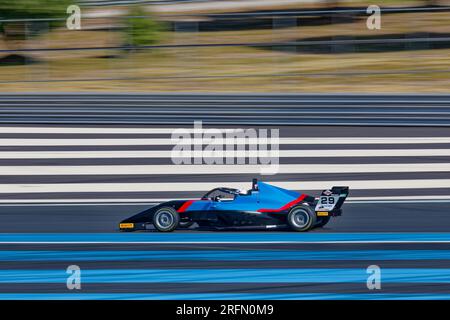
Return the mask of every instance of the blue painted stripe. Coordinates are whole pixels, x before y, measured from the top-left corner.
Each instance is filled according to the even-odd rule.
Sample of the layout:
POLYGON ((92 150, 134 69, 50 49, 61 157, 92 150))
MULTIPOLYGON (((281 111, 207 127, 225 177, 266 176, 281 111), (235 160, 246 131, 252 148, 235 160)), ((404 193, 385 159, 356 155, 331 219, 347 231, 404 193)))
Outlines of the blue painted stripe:
MULTIPOLYGON (((307 282, 320 283, 366 283, 368 276, 365 269, 361 268, 338 269, 334 268, 312 269, 303 269, 173 269, 145 269, 111 270, 107 269, 89 270, 81 270, 81 283, 303 283, 307 282)), ((450 283, 450 269, 420 269, 390 268, 381 270, 381 282, 386 283, 390 282, 401 283, 450 283)), ((66 283, 68 276, 64 270, 0 270, 0 283, 66 283)))
POLYGON ((387 242, 398 241, 421 242, 437 242, 441 241, 450 242, 450 233, 305 233, 283 232, 238 233, 223 233, 219 232, 213 233, 160 233, 156 232, 136 233, 118 233, 90 233, 60 234, 56 233, 46 234, 39 233, 35 234, 6 233, 0 234, 0 242, 4 243, 19 242, 87 242, 92 243, 110 242, 114 243, 129 242, 178 242, 182 243, 195 242, 203 243, 220 242, 242 243, 245 242, 296 242, 300 243, 305 242, 350 242, 354 241, 373 242, 387 242))
POLYGON ((137 261, 160 260, 174 260, 178 261, 185 260, 222 261, 264 261, 287 260, 366 260, 372 261, 383 260, 450 260, 450 250, 372 250, 320 251, 266 250, 236 250, 214 251, 208 250, 204 251, 197 250, 177 251, 179 250, 147 251, 135 250, 110 251, 27 251, 0 251, 0 261, 73 261, 77 262, 86 261, 137 261))
POLYGON ((42 293, 36 294, 10 293, 0 293, 0 300, 450 300, 449 294, 387 294, 377 293, 355 294, 319 293, 259 293, 252 294, 240 293, 207 293, 191 294, 193 293, 171 294, 133 293, 81 293, 69 292, 67 293, 42 293))

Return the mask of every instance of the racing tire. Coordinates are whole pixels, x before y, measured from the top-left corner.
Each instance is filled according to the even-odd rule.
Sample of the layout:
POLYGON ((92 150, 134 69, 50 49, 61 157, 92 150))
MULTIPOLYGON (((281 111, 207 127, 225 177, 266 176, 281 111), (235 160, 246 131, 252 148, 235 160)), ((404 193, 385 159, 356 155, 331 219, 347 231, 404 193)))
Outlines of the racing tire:
POLYGON ((314 227, 316 223, 316 215, 313 209, 306 205, 299 205, 292 208, 289 212, 287 217, 287 221, 290 227, 294 230, 300 232, 308 231, 314 227))
POLYGON ((324 217, 321 217, 316 224, 315 227, 319 228, 323 227, 330 221, 330 217, 328 216, 324 217))
POLYGON ((174 209, 170 207, 163 207, 159 209, 158 209, 154 215, 153 218, 153 224, 158 231, 163 232, 170 232, 176 229, 178 226, 180 222, 180 217, 177 211, 174 209))

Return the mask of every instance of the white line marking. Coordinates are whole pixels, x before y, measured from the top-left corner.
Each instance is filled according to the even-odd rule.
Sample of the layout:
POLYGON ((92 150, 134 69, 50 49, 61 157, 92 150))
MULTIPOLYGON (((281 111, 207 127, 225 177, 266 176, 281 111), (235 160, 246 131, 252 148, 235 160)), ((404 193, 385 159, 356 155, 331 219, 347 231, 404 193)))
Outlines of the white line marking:
MULTIPOLYGON (((0 184, 0 193, 31 193, 46 192, 50 193, 71 192, 85 193, 96 192, 151 192, 158 191, 163 192, 186 191, 200 191, 204 192, 212 189, 218 186, 227 186, 245 190, 250 188, 248 183, 234 182, 225 183, 219 182, 191 183, 176 183, 105 183, 41 184, 0 184)), ((301 189, 306 190, 315 190, 319 191, 332 186, 349 186, 351 190, 380 189, 403 189, 420 188, 424 189, 437 188, 450 188, 450 179, 418 179, 414 180, 368 180, 332 181, 286 182, 277 182, 275 185, 283 188, 295 190, 301 189)))
POLYGON ((0 205, 31 205, 29 206, 38 205, 102 205, 112 205, 116 204, 119 205, 142 204, 152 204, 170 201, 171 200, 189 200, 191 199, 184 198, 168 199, 170 198, 162 199, 99 199, 41 199, 24 199, 4 200, 0 200, 0 205))
MULTIPOLYGON (((152 202, 144 201, 140 202, 136 201, 122 202, 52 202, 52 200, 37 202, 32 200, 29 202, 1 202, 0 207, 39 207, 84 206, 152 206, 164 201, 158 201, 152 202)), ((434 200, 393 200, 365 201, 352 201, 346 202, 345 206, 355 204, 406 204, 429 203, 450 203, 450 200, 439 200, 434 200)), ((188 200, 186 199, 177 199, 180 200, 188 200)), ((165 200, 169 202, 169 199, 165 200)))
MULTIPOLYGON (((175 128, 97 128, 75 127, 0 127, 0 133, 19 134, 171 134, 175 128)), ((190 130, 194 130, 191 127, 190 130)))
POLYGON ((351 201, 346 204, 353 204, 408 204, 429 203, 450 203, 450 200, 444 200, 446 199, 441 200, 435 199, 433 200, 389 200, 369 201, 364 201, 366 200, 358 201, 351 201))
POLYGON ((346 201, 349 202, 353 202, 353 203, 361 201, 366 201, 376 203, 381 200, 384 201, 395 201, 399 200, 404 201, 412 201, 414 202, 430 200, 434 201, 435 200, 450 200, 450 195, 428 195, 426 196, 398 196, 366 197, 348 197, 346 201))
MULTIPOLYGON (((276 152, 268 152, 267 157, 295 157, 299 158, 320 157, 392 157, 443 156, 450 156, 450 148, 448 149, 371 149, 339 150, 280 150, 276 152)), ((121 151, 30 151, 26 151, 10 152, 6 151, 0 152, 0 159, 75 159, 87 158, 91 159, 110 158, 171 158, 172 154, 172 150, 152 150, 150 151, 125 150, 121 151)), ((222 157, 235 157, 237 152, 224 150, 222 157)), ((189 157, 203 157, 204 152, 191 151, 189 157)), ((249 157, 249 150, 245 151, 239 151, 239 156, 245 157, 249 157)))
MULTIPOLYGON (((269 165, 111 165, 77 166, 0 166, 0 175, 95 175, 143 175, 164 174, 168 175, 179 174, 195 174, 214 175, 218 173, 225 174, 241 174, 250 173, 259 174, 263 168, 277 171, 277 173, 285 173, 289 174, 298 173, 378 173, 421 172, 450 172, 450 163, 397 163, 395 164, 286 164, 278 165, 274 164, 270 167, 269 165)), ((298 186, 300 182, 294 184, 298 186)))
MULTIPOLYGON (((192 126, 188 126, 184 125, 177 128, 173 127, 167 128, 116 128, 82 127, 27 127, 15 126, 17 127, 0 126, 0 134, 93 134, 91 135, 98 134, 165 134, 169 135, 179 128, 191 133, 195 132, 192 126)), ((234 132, 241 127, 238 124, 236 128, 227 128, 213 127, 213 129, 217 129, 223 132, 234 132)), ((198 132, 205 133, 209 128, 198 129, 198 132)))
MULTIPOLYGON (((191 126, 185 128, 181 127, 177 128, 98 128, 76 127, 0 127, 0 133, 18 134, 89 134, 166 134, 170 135, 173 131, 181 128, 191 133, 195 132, 191 126)), ((235 129, 225 128, 214 128, 222 131, 223 132, 230 132, 235 131, 235 129)), ((199 132, 204 132, 209 128, 204 128, 199 132)))
MULTIPOLYGON (((149 205, 175 200, 188 200, 195 199, 195 197, 191 198, 146 198, 110 199, 46 199, 24 199, 4 200, 0 200, 0 206, 41 206, 84 205, 88 206, 93 205, 149 205)), ((450 202, 450 196, 396 196, 392 197, 348 197, 345 204, 353 204, 366 203, 370 204, 383 203, 445 203, 450 202)))
MULTIPOLYGON (((174 145, 175 143, 170 138, 152 139, 62 139, 6 139, 0 139, 0 146, 78 146, 123 145, 127 146, 132 145, 174 145)), ((353 138, 343 137, 341 138, 332 137, 328 138, 279 138, 279 144, 299 144, 306 145, 329 144, 419 144, 442 143, 450 143, 450 137, 413 137, 409 138, 405 137, 399 138, 390 137, 384 138, 373 138, 369 137, 353 138)), ((229 143, 234 144, 259 144, 258 139, 230 139, 229 143)), ((187 141, 187 139, 183 142, 191 144, 198 144, 204 142, 201 140, 195 140, 187 141)))

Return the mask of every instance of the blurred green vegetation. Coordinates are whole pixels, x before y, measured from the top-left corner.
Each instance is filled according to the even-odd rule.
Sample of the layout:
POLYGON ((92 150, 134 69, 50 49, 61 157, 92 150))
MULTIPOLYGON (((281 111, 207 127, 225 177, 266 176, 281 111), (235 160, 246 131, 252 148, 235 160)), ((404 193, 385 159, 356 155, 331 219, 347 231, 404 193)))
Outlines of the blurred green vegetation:
POLYGON ((162 32, 165 28, 163 23, 158 21, 151 15, 140 6, 134 6, 129 9, 128 18, 125 18, 126 25, 125 29, 127 44, 131 46, 140 46, 151 45, 156 43, 161 40, 162 32))
MULTIPOLYGON (((74 0, 0 0, 0 19, 4 20, 33 19, 48 19, 65 18, 67 15, 66 10, 69 5, 74 4, 74 0)), ((53 21, 43 24, 44 23, 34 25, 33 32, 28 33, 26 29, 25 24, 19 21, 14 21, 0 22, 0 32, 3 33, 6 38, 23 38, 26 36, 36 35, 43 31, 47 31, 48 29, 59 25, 65 22, 65 20, 53 21)))

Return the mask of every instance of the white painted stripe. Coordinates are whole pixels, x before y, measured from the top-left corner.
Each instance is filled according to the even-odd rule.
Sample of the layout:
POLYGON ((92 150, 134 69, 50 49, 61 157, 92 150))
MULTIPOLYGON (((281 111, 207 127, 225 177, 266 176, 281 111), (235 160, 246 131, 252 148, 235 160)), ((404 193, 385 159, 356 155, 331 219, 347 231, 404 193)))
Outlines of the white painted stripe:
POLYGON ((427 200, 433 201, 437 201, 444 200, 442 201, 450 200, 450 195, 427 195, 425 196, 391 196, 369 197, 348 197, 345 201, 354 203, 362 201, 374 203, 381 201, 393 201, 412 202, 429 201, 427 200))
POLYGON ((347 203, 347 205, 356 204, 414 204, 435 203, 450 203, 450 200, 439 200, 435 199, 437 200, 381 200, 377 201, 371 200, 352 201, 347 203))
MULTIPOLYGON (((168 198, 132 198, 126 199, 122 198, 118 199, 100 199, 24 199, 4 200, 0 200, 0 206, 46 206, 79 205, 92 206, 105 205, 120 205, 124 206, 129 205, 152 205, 173 200, 191 200, 191 198, 178 198, 174 199, 168 198)), ((354 204, 365 203, 369 204, 384 203, 445 203, 450 202, 450 196, 397 196, 393 197, 348 197, 345 204, 354 204)))
MULTIPOLYGON (((110 128, 88 127, 39 127, 17 126, 13 127, 5 126, 0 126, 0 135, 5 133, 10 134, 168 134, 172 134, 175 130, 182 129, 190 133, 194 133, 193 125, 184 127, 181 126, 177 128, 173 127, 167 128, 140 128, 132 127, 110 128)), ((232 132, 239 128, 239 126, 236 128, 213 128, 219 130, 222 132, 232 132)), ((209 128, 204 128, 198 132, 206 132, 209 128)), ((393 138, 385 138, 389 140, 393 138)))
MULTIPOLYGON (((439 156, 450 156, 450 148, 448 149, 380 149, 372 150, 368 149, 354 150, 280 150, 277 152, 269 152, 267 156, 272 157, 278 156, 284 158, 295 157, 299 158, 320 157, 389 157, 387 156, 396 157, 439 156)), ((13 152, 0 152, 0 159, 76 159, 87 158, 91 159, 110 158, 171 158, 172 150, 159 150, 143 151, 131 150, 129 151, 55 151, 47 152, 35 151, 29 152, 25 151, 13 152)), ((208 155, 202 152, 192 151, 189 157, 201 157, 208 155)), ((235 152, 231 152, 224 150, 221 157, 235 157, 235 152)), ((238 156, 245 157, 249 157, 249 151, 240 151, 238 156)))
MULTIPOLYGON (((0 134, 126 134, 164 134, 171 135, 176 130, 182 129, 186 132, 193 133, 194 130, 192 125, 188 127, 181 126, 177 128, 116 128, 70 127, 0 127, 0 134)), ((234 132, 240 127, 234 128, 219 128, 215 127, 214 130, 219 130, 222 132, 234 132)), ((201 130, 197 130, 195 131, 204 133, 208 131, 208 127, 201 130)))
MULTIPOLYGON (((246 190, 250 188, 249 183, 235 182, 228 183, 216 182, 208 183, 115 183, 84 183, 62 184, 0 184, 0 193, 29 193, 46 192, 50 193, 71 192, 83 193, 100 192, 153 192, 158 191, 165 192, 188 191, 197 191, 202 192, 213 189, 218 186, 226 186, 246 190)), ((382 189, 403 189, 420 188, 424 189, 435 188, 450 188, 450 179, 418 179, 416 180, 355 180, 345 181, 347 180, 336 181, 280 182, 275 183, 275 185, 283 188, 295 190, 321 190, 335 186, 349 186, 351 190, 382 189)))
POLYGON ((150 206, 158 203, 165 202, 172 200, 190 200, 181 198, 179 199, 155 199, 153 202, 152 199, 119 199, 115 202, 114 199, 61 199, 49 200, 41 199, 7 200, 0 200, 0 206, 67 206, 97 206, 118 205, 122 206, 141 205, 146 205, 150 206))
POLYGON ((450 171, 450 163, 400 163, 396 164, 321 164, 317 165, 313 164, 283 164, 278 166, 274 165, 168 165, 139 165, 75 166, 0 166, 0 175, 98 175, 102 174, 113 175, 127 175, 180 174, 193 174, 214 175, 218 173, 225 174, 263 173, 271 170, 275 170, 280 173, 364 173, 433 172, 446 172, 450 171))
POLYGON ((0 139, 0 146, 98 146, 121 145, 127 146, 132 145, 172 145, 176 144, 170 140, 172 139, 0 139))
MULTIPOLYGON (((4 133, 15 134, 19 133, 32 134, 170 134, 176 130, 181 128, 187 130, 191 133, 193 132, 192 126, 185 128, 182 127, 178 128, 111 128, 70 127, 0 127, 0 133, 4 133)), ((223 132, 228 132, 236 130, 234 129, 214 128, 220 130, 223 132)), ((204 128, 202 132, 206 131, 208 128, 204 128)))
MULTIPOLYGON (((0 146, 80 146, 121 145, 172 145, 177 144, 169 138, 153 139, 135 139, 130 139, 0 139, 0 146)), ((442 143, 450 143, 450 137, 433 137, 389 138, 349 138, 345 137, 339 138, 334 137, 328 138, 298 138, 279 138, 279 144, 299 144, 306 145, 329 144, 419 144, 442 143)), ((231 139, 228 141, 224 138, 224 142, 228 144, 259 144, 258 139, 231 139)), ((184 139, 182 143, 191 144, 209 143, 208 141, 184 139)))

